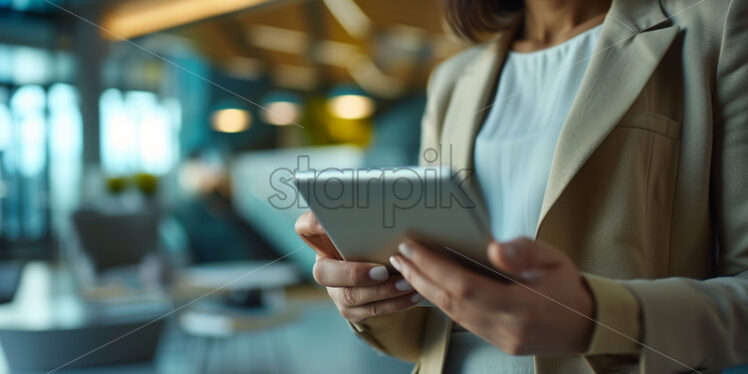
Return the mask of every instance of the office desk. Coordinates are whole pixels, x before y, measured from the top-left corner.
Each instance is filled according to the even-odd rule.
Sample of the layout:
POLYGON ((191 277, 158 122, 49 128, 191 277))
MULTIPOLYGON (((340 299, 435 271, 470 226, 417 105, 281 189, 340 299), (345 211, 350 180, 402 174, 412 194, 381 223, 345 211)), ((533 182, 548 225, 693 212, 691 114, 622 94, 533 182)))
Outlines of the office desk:
MULTIPOLYGON (((238 373, 390 373, 408 373, 412 365, 377 353, 352 333, 322 289, 309 286, 288 289, 288 307, 295 317, 283 323, 242 332, 234 336, 208 339, 186 333, 177 323, 178 312, 166 318, 154 361, 147 363, 125 364, 60 370, 55 373, 106 374, 162 373, 166 374, 213 373, 221 374, 238 373)), ((29 268, 31 281, 45 280, 42 286, 26 283, 20 293, 20 305, 8 305, 0 308, 0 327, 26 328, 41 331, 62 326, 76 326, 85 322, 80 306, 72 297, 72 286, 64 278, 57 278, 51 266, 38 263, 29 268)), ((105 350, 132 349, 133 344, 139 344, 135 333, 107 346, 105 350)), ((0 374, 10 372, 0 351, 0 374)), ((12 374, 35 374, 46 372, 13 371, 12 374)), ((25 354, 34 355, 33 347, 23 348, 25 354)), ((15 344, 11 340, 1 344, 15 344)), ((70 344, 75 344, 74 338, 70 338, 70 344)))
MULTIPOLYGON (((212 344, 181 331, 173 319, 168 321, 154 362, 64 370, 56 372, 62 374, 165 374, 214 373, 219 374, 242 373, 248 374, 257 373, 359 373, 363 374, 388 373, 409 373, 412 365, 377 353, 353 335, 331 303, 323 301, 304 301, 303 309, 296 320, 288 324, 234 337, 212 344)), ((13 374, 33 374, 29 372, 13 372, 13 374)), ((2 373, 11 373, 5 368, 2 373)))

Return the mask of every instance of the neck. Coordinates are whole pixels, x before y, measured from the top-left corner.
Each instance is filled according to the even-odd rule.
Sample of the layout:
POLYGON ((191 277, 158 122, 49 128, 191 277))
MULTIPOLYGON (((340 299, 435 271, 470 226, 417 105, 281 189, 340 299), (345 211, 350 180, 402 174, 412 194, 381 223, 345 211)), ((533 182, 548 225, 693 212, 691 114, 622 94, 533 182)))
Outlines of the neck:
POLYGON ((611 5, 611 0, 525 0, 525 13, 523 39, 544 43, 553 43, 555 39, 562 38, 576 29, 592 22, 600 22, 611 5))

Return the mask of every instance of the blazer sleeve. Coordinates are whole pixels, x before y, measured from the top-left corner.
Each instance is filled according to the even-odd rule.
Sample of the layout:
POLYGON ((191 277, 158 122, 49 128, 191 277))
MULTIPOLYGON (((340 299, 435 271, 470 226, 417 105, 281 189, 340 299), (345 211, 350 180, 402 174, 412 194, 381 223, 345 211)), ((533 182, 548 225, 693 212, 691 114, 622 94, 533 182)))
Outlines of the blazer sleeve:
MULTIPOLYGON (((657 280, 616 281, 591 278, 593 291, 602 315, 614 326, 635 337, 639 336, 644 345, 640 347, 639 362, 640 373, 668 373, 727 368, 748 362, 748 345, 745 338, 748 333, 748 95, 745 91, 748 85, 748 3, 744 0, 732 0, 725 19, 720 57, 718 62, 714 96, 714 119, 711 182, 714 226, 718 250, 718 276, 707 280, 668 278, 657 280), (634 299, 624 293, 626 289, 632 292, 634 299), (636 299, 640 310, 633 310, 636 299), (639 318, 641 331, 636 330, 639 318)), ((598 326, 599 335, 607 336, 603 345, 597 344, 592 353, 611 353, 606 351, 619 350, 633 342, 608 329, 598 326)))
MULTIPOLYGON (((418 362, 421 352, 421 345, 427 310, 427 307, 417 307, 409 310, 384 316, 370 318, 361 323, 349 323, 354 332, 363 340, 381 352, 409 362, 418 362)), ((447 88, 443 86, 444 80, 442 72, 444 63, 434 70, 429 80, 427 88, 427 102, 421 124, 421 138, 419 154, 420 163, 424 165, 422 154, 427 149, 438 149, 443 111, 445 107, 444 99, 448 96, 447 88)))
POLYGON ((364 341, 380 352, 408 362, 418 362, 421 351, 421 342, 426 312, 425 307, 417 307, 412 309, 383 316, 370 318, 360 323, 349 323, 353 331, 364 341))

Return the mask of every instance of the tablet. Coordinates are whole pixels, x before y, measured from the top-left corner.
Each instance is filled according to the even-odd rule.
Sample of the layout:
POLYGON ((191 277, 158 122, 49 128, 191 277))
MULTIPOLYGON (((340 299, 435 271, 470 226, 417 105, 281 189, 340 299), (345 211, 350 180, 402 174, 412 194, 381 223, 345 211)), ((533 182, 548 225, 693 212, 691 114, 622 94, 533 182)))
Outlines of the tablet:
POLYGON ((478 201, 465 186, 466 175, 461 175, 445 167, 404 167, 389 169, 331 169, 297 172, 294 179, 298 191, 315 215, 345 260, 370 262, 389 264, 389 257, 397 252, 397 245, 409 237, 428 243, 435 248, 442 248, 461 262, 476 267, 475 262, 487 265, 487 245, 491 237, 488 223, 483 220, 478 201))

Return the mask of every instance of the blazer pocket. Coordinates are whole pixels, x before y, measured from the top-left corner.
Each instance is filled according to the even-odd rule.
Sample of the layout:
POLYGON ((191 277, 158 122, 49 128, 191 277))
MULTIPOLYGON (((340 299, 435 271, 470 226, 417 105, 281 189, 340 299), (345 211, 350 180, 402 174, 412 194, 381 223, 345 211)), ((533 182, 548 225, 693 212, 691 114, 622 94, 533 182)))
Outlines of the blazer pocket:
POLYGON ((681 124, 674 120, 661 114, 653 112, 637 112, 627 116, 616 126, 619 128, 632 128, 650 131, 674 140, 679 139, 681 135, 681 124))

